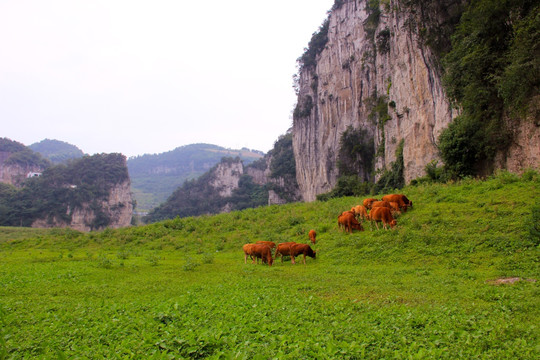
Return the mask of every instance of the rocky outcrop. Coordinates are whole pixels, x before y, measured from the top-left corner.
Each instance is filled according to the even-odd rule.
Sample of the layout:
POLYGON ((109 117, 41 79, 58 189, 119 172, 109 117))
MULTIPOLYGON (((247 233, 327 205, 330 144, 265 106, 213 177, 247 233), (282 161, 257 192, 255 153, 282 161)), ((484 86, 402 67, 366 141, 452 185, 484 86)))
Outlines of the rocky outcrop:
POLYGON ((329 15, 328 42, 317 58, 316 66, 303 68, 300 73, 298 102, 301 107, 311 100, 312 106, 308 116, 294 118, 293 141, 296 161, 297 177, 304 201, 313 201, 317 194, 331 190, 335 184, 338 176, 337 166, 341 135, 349 126, 366 130, 368 135, 373 137, 378 156, 375 162, 376 170, 384 168, 395 159, 395 151, 400 141, 404 141, 403 153, 405 168, 405 181, 424 175, 425 164, 439 157, 435 140, 456 114, 446 98, 433 54, 420 41, 409 23, 412 15, 401 9, 398 1, 390 1, 388 6, 381 6, 380 15, 374 21, 372 12, 363 1, 346 1, 329 15), (384 119, 376 112, 383 106, 389 116, 384 119))
POLYGON ((45 169, 39 165, 33 164, 5 163, 7 159, 13 154, 9 152, 0 151, 0 182, 10 184, 17 187, 20 187, 30 174, 39 174, 45 169))
POLYGON ((99 230, 101 228, 95 224, 98 217, 104 217, 109 221, 108 228, 120 228, 129 226, 131 222, 133 210, 133 204, 129 180, 124 182, 114 185, 106 198, 95 203, 85 203, 73 209, 67 208, 66 215, 61 218, 57 217, 36 219, 32 224, 32 227, 38 228, 69 227, 81 231, 99 230))
POLYGON ((239 181, 241 176, 244 172, 243 163, 239 159, 236 161, 223 161, 219 164, 218 164, 214 170, 214 174, 213 179, 210 183, 212 187, 219 191, 219 195, 223 197, 231 197, 233 190, 238 188, 239 181))

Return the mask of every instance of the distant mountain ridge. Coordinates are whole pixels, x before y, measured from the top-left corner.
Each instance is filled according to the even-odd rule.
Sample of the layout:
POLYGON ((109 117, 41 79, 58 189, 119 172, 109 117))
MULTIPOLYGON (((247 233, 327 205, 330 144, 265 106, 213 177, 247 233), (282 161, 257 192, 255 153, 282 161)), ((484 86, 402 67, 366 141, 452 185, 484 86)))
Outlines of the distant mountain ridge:
POLYGON ((27 146, 34 151, 39 153, 43 156, 48 159, 55 164, 65 163, 66 161, 83 157, 85 155, 83 151, 76 146, 63 141, 51 139, 43 139, 45 140, 27 146))
POLYGON ((130 176, 133 195, 137 205, 137 210, 143 212, 154 208, 166 201, 171 194, 187 180, 195 179, 203 174, 220 162, 223 157, 239 157, 246 165, 263 157, 263 152, 244 148, 239 150, 226 148, 210 144, 198 143, 179 147, 170 151, 158 154, 147 154, 129 158, 127 162, 130 176))

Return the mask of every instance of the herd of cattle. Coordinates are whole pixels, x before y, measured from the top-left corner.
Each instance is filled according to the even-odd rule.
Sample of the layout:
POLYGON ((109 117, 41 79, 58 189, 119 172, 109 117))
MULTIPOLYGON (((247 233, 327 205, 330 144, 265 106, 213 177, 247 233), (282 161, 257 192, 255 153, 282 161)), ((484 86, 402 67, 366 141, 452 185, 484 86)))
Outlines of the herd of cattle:
MULTIPOLYGON (((383 228, 388 229, 388 224, 392 229, 396 224, 395 216, 405 211, 413 205, 411 201, 403 194, 391 194, 383 196, 381 200, 373 198, 368 198, 363 201, 363 205, 354 206, 351 210, 345 211, 338 216, 338 227, 343 230, 351 233, 355 230, 364 231, 360 220, 366 220, 370 221, 370 228, 373 221, 379 230, 378 223, 382 222, 383 228)), ((249 255, 253 264, 260 259, 265 263, 271 266, 274 260, 280 256, 283 263, 283 256, 290 256, 292 264, 295 264, 295 257, 303 255, 303 263, 306 264, 306 256, 316 259, 316 252, 307 244, 291 242, 280 243, 276 246, 275 242, 267 241, 258 241, 253 244, 245 244, 243 247, 245 264, 249 255), (276 247, 274 256, 272 256, 272 250, 276 247)), ((308 235, 311 243, 316 244, 316 234, 315 230, 310 230, 308 235)))

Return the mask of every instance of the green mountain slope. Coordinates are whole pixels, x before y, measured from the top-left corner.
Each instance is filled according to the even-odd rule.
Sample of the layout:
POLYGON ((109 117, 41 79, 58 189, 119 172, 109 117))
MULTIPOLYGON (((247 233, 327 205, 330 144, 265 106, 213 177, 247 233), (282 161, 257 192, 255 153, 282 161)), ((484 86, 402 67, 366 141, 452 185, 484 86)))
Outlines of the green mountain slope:
POLYGON ((337 229, 337 215, 363 199, 350 197, 332 199, 328 201, 270 206, 211 216, 169 220, 145 226, 83 234, 68 229, 54 230, 0 228, 0 248, 2 352, 22 357, 187 358, 302 358, 335 359, 340 358, 533 359, 539 357, 540 289, 539 285, 540 205, 540 176, 531 170, 521 177, 503 172, 485 181, 468 179, 455 183, 404 187, 403 192, 414 202, 414 208, 400 216, 395 231, 373 230, 364 222, 365 231, 346 234, 337 229), (260 240, 308 242, 308 229, 317 230, 317 259, 308 258, 305 265, 278 261, 271 266, 244 263, 243 244, 260 240), (512 284, 497 285, 498 279, 520 279, 512 284))
POLYGON ((207 144, 192 144, 176 148, 168 152, 150 155, 150 154, 134 157, 128 159, 128 167, 132 184, 133 195, 137 203, 137 211, 147 211, 158 206, 162 202, 187 180, 193 179, 198 177, 220 162, 221 158, 238 156, 247 164, 262 157, 262 153, 246 149, 236 150, 226 149, 219 146, 207 144))
POLYGON ((76 159, 83 157, 84 155, 83 151, 74 145, 58 140, 45 139, 41 141, 30 145, 29 148, 34 151, 39 153, 49 160, 55 164, 64 163, 69 160, 76 159))

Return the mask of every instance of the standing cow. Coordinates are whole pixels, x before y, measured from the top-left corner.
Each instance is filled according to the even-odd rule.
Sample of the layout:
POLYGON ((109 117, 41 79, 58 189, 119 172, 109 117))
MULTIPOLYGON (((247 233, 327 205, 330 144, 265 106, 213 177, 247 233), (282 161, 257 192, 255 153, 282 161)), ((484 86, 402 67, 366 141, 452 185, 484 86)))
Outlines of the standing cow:
POLYGON ((369 215, 372 222, 375 221, 375 223, 378 230, 378 222, 382 222, 385 229, 389 229, 387 227, 388 224, 392 228, 397 224, 395 219, 393 217, 389 208, 385 207, 376 207, 371 210, 371 211, 369 215))
POLYGON ((290 252, 291 260, 292 264, 295 264, 295 257, 301 255, 302 253, 303 257, 303 261, 304 265, 306 264, 306 256, 309 256, 315 259, 316 257, 316 252, 307 244, 302 244, 296 243, 298 244, 292 244, 290 247, 290 252))
POLYGON ((316 234, 315 229, 314 231, 313 229, 309 231, 308 235, 310 240, 312 244, 315 244, 316 242, 316 234))
POLYGON ((356 219, 354 213, 350 211, 347 211, 343 213, 338 217, 338 224, 339 228, 344 228, 346 232, 350 232, 351 233, 355 230, 363 231, 364 230, 362 226, 356 219))
POLYGON ((283 243, 279 243, 277 246, 275 255, 275 259, 277 259, 279 255, 280 257, 281 255, 281 261, 283 264, 283 256, 290 256, 290 251, 291 245, 296 244, 295 242, 285 242, 283 243))
MULTIPOLYGON (((272 267, 273 261, 271 250, 269 246, 265 244, 253 244, 250 249, 251 253, 251 257, 252 256, 258 259, 261 258, 264 263, 269 263, 267 264, 272 267)), ((253 263, 255 263, 255 260, 253 260, 253 263)))

